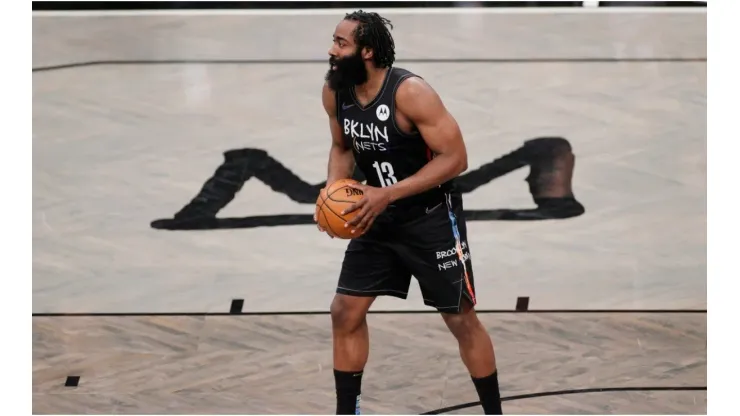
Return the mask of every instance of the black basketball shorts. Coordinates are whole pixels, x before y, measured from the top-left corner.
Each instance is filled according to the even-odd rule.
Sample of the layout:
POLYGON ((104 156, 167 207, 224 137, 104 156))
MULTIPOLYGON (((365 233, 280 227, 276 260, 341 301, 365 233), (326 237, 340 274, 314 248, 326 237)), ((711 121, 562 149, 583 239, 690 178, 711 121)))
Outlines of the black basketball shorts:
POLYGON ((463 212, 461 194, 447 194, 444 202, 414 209, 410 219, 400 221, 391 213, 391 219, 384 221, 379 217, 367 233, 350 241, 346 250, 337 287, 337 293, 354 296, 391 296, 406 299, 410 285, 412 274, 418 281, 425 304, 445 313, 461 313, 464 297, 472 305, 476 304, 472 264, 463 212))

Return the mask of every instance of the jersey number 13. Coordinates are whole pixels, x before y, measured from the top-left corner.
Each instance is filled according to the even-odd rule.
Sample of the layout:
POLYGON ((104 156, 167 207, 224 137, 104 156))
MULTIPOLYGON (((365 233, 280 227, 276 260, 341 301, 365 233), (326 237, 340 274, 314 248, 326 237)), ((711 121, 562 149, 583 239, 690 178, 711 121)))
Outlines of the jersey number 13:
POLYGON ((398 181, 394 175, 394 170, 392 166, 389 162, 381 162, 375 161, 372 166, 374 167, 378 176, 381 186, 384 187, 392 185, 398 181))

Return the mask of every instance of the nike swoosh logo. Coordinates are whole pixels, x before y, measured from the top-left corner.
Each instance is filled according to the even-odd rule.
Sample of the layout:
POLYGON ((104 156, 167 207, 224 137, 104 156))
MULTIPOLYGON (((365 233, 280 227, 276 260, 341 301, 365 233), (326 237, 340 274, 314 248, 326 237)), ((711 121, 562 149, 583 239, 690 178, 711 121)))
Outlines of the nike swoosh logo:
POLYGON ((354 106, 354 104, 348 104, 350 105, 342 104, 342 110, 345 110, 354 106))
POLYGON ((436 209, 442 205, 442 203, 440 203, 438 204, 430 209, 431 208, 426 208, 426 214, 428 214, 436 209))

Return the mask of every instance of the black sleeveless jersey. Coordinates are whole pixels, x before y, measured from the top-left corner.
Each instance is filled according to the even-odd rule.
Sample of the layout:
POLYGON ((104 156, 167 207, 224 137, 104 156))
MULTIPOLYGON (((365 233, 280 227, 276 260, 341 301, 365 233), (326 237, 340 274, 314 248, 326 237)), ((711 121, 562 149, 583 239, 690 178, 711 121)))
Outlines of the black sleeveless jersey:
MULTIPOLYGON (((378 187, 389 186, 413 175, 433 159, 433 154, 418 131, 408 134, 401 131, 396 122, 395 115, 395 94, 400 85, 406 78, 418 76, 404 69, 392 67, 388 71, 378 95, 364 107, 360 105, 352 88, 336 92, 338 122, 342 128, 345 144, 352 148, 356 164, 365 176, 368 185, 378 187)), ((392 210, 400 208, 431 206, 445 201, 445 194, 453 189, 453 180, 427 191, 396 201, 387 209, 392 210)))

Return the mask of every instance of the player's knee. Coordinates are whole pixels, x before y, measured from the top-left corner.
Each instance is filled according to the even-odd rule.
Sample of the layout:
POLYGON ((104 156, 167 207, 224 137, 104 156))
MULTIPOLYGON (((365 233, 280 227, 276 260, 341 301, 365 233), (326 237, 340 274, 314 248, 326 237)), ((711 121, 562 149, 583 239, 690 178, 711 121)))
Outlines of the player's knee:
POLYGON ((365 321, 367 310, 364 306, 364 303, 359 300, 355 301, 351 298, 346 296, 336 295, 333 300, 330 309, 333 327, 335 331, 350 333, 355 331, 360 328, 365 321))
POLYGON ((464 342, 465 340, 474 338, 481 331, 485 331, 482 326, 475 313, 472 309, 467 309, 457 314, 443 314, 443 318, 449 329, 458 341, 464 342))

